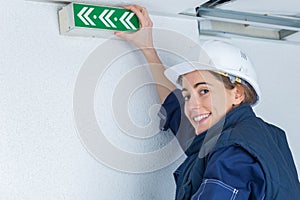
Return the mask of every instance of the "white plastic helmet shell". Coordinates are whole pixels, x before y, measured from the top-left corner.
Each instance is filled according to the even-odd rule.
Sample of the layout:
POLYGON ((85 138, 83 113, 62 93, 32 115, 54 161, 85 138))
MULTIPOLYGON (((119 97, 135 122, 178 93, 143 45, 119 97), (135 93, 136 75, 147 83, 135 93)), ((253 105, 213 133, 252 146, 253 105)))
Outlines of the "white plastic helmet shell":
POLYGON ((210 40, 203 43, 200 54, 207 54, 199 56, 197 61, 192 61, 180 63, 169 68, 165 70, 165 74, 168 79, 180 88, 180 87, 177 83, 179 76, 197 70, 208 70, 219 71, 227 73, 238 77, 247 82, 252 86, 255 91, 257 95, 257 101, 254 103, 257 104, 259 100, 261 94, 257 79, 257 76, 253 67, 253 65, 249 57, 239 48, 228 43, 223 41, 214 40, 210 40))

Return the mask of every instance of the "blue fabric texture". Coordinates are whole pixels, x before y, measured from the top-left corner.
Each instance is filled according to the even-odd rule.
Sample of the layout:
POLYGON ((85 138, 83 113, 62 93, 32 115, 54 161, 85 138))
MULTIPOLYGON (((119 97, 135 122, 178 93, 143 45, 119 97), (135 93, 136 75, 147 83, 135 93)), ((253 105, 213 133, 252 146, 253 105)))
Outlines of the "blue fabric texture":
POLYGON ((229 200, 234 199, 238 200, 249 199, 263 199, 265 192, 265 181, 264 174, 260 165, 250 154, 240 147, 236 146, 229 146, 231 147, 221 149, 217 151, 211 156, 210 160, 207 164, 206 169, 203 175, 203 180, 201 185, 197 192, 193 195, 192 199, 202 199, 229 200))
POLYGON ((161 119, 160 124, 160 129, 164 131, 170 129, 176 137, 181 147, 184 151, 186 150, 193 139, 195 135, 195 133, 194 129, 187 118, 185 117, 184 110, 184 101, 181 92, 181 90, 177 89, 176 89, 167 97, 165 101, 162 105, 160 110, 158 114, 161 119))
POLYGON ((235 188, 234 188, 219 180, 213 179, 204 179, 199 189, 196 194, 192 197, 192 200, 206 199, 213 200, 235 200, 237 199, 237 195, 239 191, 235 188))
POLYGON ((160 129, 165 131, 169 129, 170 128, 175 135, 178 132, 182 115, 184 115, 183 112, 183 100, 180 89, 177 89, 170 93, 170 94, 166 99, 162 105, 160 110, 158 114, 160 116, 161 120, 160 125, 160 129))
MULTIPOLYGON (((267 123, 255 116, 254 112, 249 104, 242 104, 228 113, 224 118, 209 130, 194 137, 185 150, 187 157, 183 164, 174 172, 174 176, 176 183, 176 199, 220 199, 224 200, 229 199, 243 199, 292 200, 300 198, 300 186, 296 169, 286 138, 285 133, 280 129, 272 125, 267 123)), ((184 107, 176 104, 173 98, 177 95, 171 94, 166 100, 163 105, 165 110, 165 120, 164 129, 170 128, 173 132, 178 126, 177 133, 184 135, 184 130, 180 130, 183 114, 178 118, 178 115, 171 115, 177 111, 173 110, 184 107), (171 126, 176 123, 176 127, 171 126), (169 107, 172 111, 168 111, 169 107)), ((177 103, 181 102, 180 96, 176 96, 177 103)))

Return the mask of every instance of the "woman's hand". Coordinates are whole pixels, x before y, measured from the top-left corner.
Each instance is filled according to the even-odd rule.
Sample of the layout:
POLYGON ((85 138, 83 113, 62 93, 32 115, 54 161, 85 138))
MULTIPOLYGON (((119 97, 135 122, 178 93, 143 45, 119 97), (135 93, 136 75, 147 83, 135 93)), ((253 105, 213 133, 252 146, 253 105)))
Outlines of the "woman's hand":
POLYGON ((136 5, 132 5, 130 6, 124 6, 124 8, 130 10, 136 14, 139 20, 140 24, 140 28, 141 29, 136 32, 130 32, 132 33, 126 32, 115 32, 115 36, 116 35, 132 43, 136 46, 143 51, 147 49, 153 49, 153 45, 152 28, 153 25, 146 8, 136 5))

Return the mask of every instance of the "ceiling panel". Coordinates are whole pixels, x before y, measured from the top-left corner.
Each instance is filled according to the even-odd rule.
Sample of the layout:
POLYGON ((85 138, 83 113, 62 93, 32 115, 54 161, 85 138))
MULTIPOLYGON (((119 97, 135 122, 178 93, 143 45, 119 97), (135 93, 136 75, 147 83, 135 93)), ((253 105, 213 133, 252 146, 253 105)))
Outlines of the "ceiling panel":
MULTIPOLYGON (((175 0, 177 1, 171 0, 109 0, 111 1, 103 0, 74 0, 76 1, 68 0, 25 0, 28 1, 33 1, 57 3, 61 3, 76 2, 81 3, 102 5, 111 6, 117 6, 117 7, 126 5, 137 4, 147 8, 150 13, 155 14, 160 14, 173 16, 174 14, 183 13, 187 15, 195 16, 195 8, 207 2, 209 0, 181 0, 183 1, 175 0)), ((255 13, 271 15, 278 15, 295 16, 300 17, 300 0, 271 1, 269 0, 233 0, 233 1, 223 4, 216 8, 235 11, 255 13)), ((299 34, 293 34, 285 39, 294 39, 299 40, 299 34)), ((293 18, 290 19, 293 20, 293 18)))
POLYGON ((181 12, 189 8, 194 8, 208 1, 209 0, 186 0, 182 1, 166 0, 109 0, 111 1, 103 0, 79 0, 73 1, 67 0, 63 1, 59 0, 26 0, 29 1, 50 2, 55 2, 59 3, 64 2, 73 2, 90 4, 94 4, 112 6, 121 6, 135 4, 140 5, 147 8, 150 12, 152 11, 159 12, 167 14, 176 14, 181 12))
POLYGON ((221 6, 220 8, 224 9, 240 11, 249 12, 255 12, 267 14, 276 14, 295 15, 300 15, 300 1, 298 0, 284 0, 279 1, 261 0, 250 0, 252 1, 246 0, 237 0, 230 2, 221 6))
MULTIPOLYGON (((111 6, 121 6, 133 4, 137 4, 147 8, 151 12, 152 11, 168 14, 175 14, 183 12, 194 13, 194 9, 198 6, 203 4, 209 0, 181 0, 183 1, 175 0, 177 1, 171 0, 109 0, 111 1, 103 0, 74 0, 76 1, 68 0, 26 0, 29 1, 52 2, 62 3, 73 2, 96 4, 111 6)), ((279 1, 261 0, 234 0, 217 8, 239 11, 249 12, 253 12, 267 14, 272 14, 295 15, 300 15, 300 0, 284 0, 279 1)))

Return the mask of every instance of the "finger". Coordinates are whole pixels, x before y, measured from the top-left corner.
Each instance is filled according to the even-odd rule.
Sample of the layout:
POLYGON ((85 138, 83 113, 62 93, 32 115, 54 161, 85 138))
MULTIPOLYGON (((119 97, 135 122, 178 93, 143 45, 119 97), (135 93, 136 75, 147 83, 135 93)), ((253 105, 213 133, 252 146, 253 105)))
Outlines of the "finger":
POLYGON ((152 23, 153 24, 151 19, 146 8, 142 8, 142 14, 144 15, 145 21, 145 26, 148 27, 152 27, 152 23))
POLYGON ((129 6, 124 6, 124 8, 130 10, 136 14, 138 18, 141 25, 141 28, 147 27, 145 26, 147 25, 149 20, 149 16, 148 15, 144 15, 144 13, 146 12, 142 11, 146 9, 142 7, 137 5, 133 5, 129 6))
POLYGON ((141 13, 143 14, 144 18, 144 27, 152 27, 152 22, 150 17, 146 8, 143 7, 139 7, 141 8, 141 13))
POLYGON ((125 39, 126 35, 122 32, 118 31, 115 31, 114 34, 115 35, 121 38, 125 39))
POLYGON ((125 40, 126 40, 130 41, 131 39, 131 35, 132 34, 123 32, 117 31, 115 31, 114 34, 115 35, 125 40))
POLYGON ((131 5, 127 6, 123 6, 125 7, 129 7, 134 8, 140 11, 142 11, 142 10, 144 7, 137 5, 131 5))

